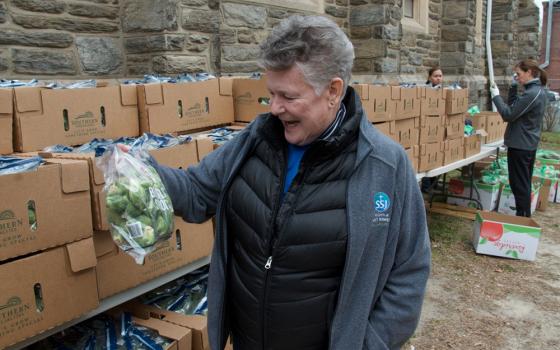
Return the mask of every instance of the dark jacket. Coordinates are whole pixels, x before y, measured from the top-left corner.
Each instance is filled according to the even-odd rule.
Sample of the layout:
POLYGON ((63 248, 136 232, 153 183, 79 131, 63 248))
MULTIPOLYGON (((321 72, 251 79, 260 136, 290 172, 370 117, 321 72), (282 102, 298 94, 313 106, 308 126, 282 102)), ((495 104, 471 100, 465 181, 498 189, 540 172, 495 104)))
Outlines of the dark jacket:
MULTIPOLYGON (((331 322, 328 348, 332 350, 365 349, 397 349, 414 333, 419 317, 430 267, 430 247, 423 201, 414 172, 403 148, 378 131, 369 122, 353 89, 348 87, 348 93, 354 96, 354 113, 360 118, 355 159, 346 192, 347 246, 335 312, 331 322)), ((266 114, 257 118, 233 139, 204 158, 198 165, 185 170, 156 167, 171 196, 175 212, 189 222, 202 222, 216 214, 216 233, 210 268, 208 292, 208 326, 210 343, 213 350, 222 349, 230 332, 227 298, 228 290, 226 280, 228 270, 232 263, 226 214, 227 194, 245 161, 261 138, 261 130, 267 118, 266 114)))
POLYGON ((504 137, 504 142, 506 146, 517 149, 532 151, 537 149, 540 138, 545 107, 547 102, 546 95, 539 79, 534 79, 525 84, 525 93, 518 95, 517 90, 517 85, 512 85, 509 90, 508 99, 508 104, 504 102, 501 96, 494 96, 493 101, 503 120, 508 123, 504 137))
POLYGON ((345 260, 347 237, 346 202, 347 185, 355 162, 358 126, 360 119, 351 109, 335 137, 312 143, 305 153, 297 174, 288 191, 283 194, 286 171, 286 150, 288 146, 283 134, 283 127, 278 118, 269 115, 263 123, 260 139, 233 181, 226 198, 226 217, 232 263, 228 272, 228 300, 231 330, 236 350, 291 349, 323 350, 328 348, 329 330, 335 307, 345 260))

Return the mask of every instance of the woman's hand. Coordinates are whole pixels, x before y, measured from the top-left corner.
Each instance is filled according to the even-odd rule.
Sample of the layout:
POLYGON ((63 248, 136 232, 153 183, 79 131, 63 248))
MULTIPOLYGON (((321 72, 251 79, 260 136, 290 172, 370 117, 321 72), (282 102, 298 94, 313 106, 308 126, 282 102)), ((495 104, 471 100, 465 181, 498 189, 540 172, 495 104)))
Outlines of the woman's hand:
POLYGON ((490 93, 492 98, 493 98, 500 95, 500 92, 495 82, 492 82, 490 86, 490 93))

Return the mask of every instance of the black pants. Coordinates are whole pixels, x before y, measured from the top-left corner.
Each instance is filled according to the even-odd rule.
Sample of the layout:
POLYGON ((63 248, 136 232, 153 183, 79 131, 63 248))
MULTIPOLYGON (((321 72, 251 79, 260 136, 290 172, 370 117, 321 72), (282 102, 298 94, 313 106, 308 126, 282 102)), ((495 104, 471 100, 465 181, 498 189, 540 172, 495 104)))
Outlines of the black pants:
POLYGON ((507 152, 508 164, 509 180, 510 186, 514 196, 516 205, 516 215, 520 216, 531 217, 531 188, 533 168, 535 160, 536 151, 530 151, 511 148, 508 148, 507 152))

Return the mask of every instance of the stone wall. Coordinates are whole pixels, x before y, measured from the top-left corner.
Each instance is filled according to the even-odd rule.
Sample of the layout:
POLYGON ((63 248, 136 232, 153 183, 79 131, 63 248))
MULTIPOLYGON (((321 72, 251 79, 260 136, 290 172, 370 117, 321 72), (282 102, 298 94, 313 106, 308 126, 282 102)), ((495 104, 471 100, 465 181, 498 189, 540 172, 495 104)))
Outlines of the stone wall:
MULTIPOLYGON (((281 19, 299 11, 268 5, 271 1, 260 3, 252 0, 0 0, 0 77, 11 78, 116 78, 138 76, 147 73, 171 74, 206 71, 223 74, 247 73, 258 70, 256 63, 258 44, 281 19)), ((428 8, 426 30, 412 30, 402 25, 402 0, 324 0, 324 12, 344 29, 354 43, 356 56, 354 72, 356 82, 393 82, 404 81, 424 83, 429 66, 442 65, 446 83, 456 81, 470 89, 472 101, 487 103, 486 54, 484 35, 486 0, 423 0, 428 8)), ((538 55, 538 10, 531 0, 494 0, 492 39, 496 75, 499 82, 505 82, 510 75, 512 66, 519 58, 538 55)))

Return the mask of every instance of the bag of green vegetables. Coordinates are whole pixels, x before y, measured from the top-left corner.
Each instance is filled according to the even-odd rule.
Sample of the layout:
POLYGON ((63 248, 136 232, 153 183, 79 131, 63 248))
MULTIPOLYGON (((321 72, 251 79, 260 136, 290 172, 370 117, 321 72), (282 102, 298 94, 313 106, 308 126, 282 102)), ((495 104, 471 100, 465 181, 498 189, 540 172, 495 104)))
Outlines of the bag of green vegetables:
POLYGON ((157 248, 157 244, 168 239, 173 231, 173 221, 174 215, 171 200, 156 170, 146 162, 147 156, 142 150, 132 154, 124 151, 113 145, 102 156, 97 158, 97 166, 104 171, 106 199, 106 205, 112 238, 121 249, 131 255, 138 264, 142 264, 146 255, 157 248))

